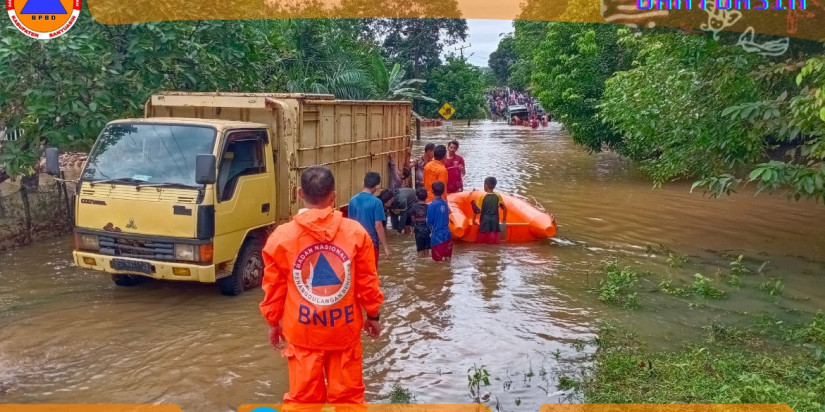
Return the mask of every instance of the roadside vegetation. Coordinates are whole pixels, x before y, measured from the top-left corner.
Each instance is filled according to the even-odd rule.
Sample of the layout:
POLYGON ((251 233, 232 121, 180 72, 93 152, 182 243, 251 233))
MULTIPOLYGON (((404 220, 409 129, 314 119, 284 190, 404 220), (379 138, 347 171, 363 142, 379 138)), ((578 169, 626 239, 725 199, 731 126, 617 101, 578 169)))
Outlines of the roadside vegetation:
MULTIPOLYGON (((784 320, 772 314, 746 315, 744 321, 716 318, 705 325, 700 336, 686 337, 686 343, 664 349, 648 346, 631 330, 604 323, 589 344, 594 351, 590 357, 591 365, 572 378, 566 377, 562 386, 579 394, 586 403, 786 403, 796 411, 821 411, 825 409, 825 313, 807 314, 794 310, 787 310, 784 320)), ((764 273, 766 264, 745 263, 744 256, 727 256, 728 263, 712 275, 695 274, 688 281, 686 275, 702 265, 684 267, 669 265, 681 275, 639 275, 640 271, 613 258, 602 267, 598 287, 594 291, 596 300, 620 307, 630 308, 620 296, 634 296, 634 307, 667 305, 667 299, 687 300, 689 308, 705 307, 703 301, 732 298, 749 287, 753 296, 763 294, 775 304, 780 303, 786 283, 781 276, 768 276, 764 273), (636 299, 638 291, 647 289, 646 283, 656 286, 661 295, 642 294, 643 299, 636 299)), ((669 261, 690 261, 661 245, 657 248, 649 247, 648 254, 669 261)))
POLYGON ((626 308, 635 309, 639 308, 638 294, 634 290, 639 281, 639 274, 629 267, 621 267, 617 259, 611 259, 603 266, 603 277, 599 281, 596 291, 598 295, 598 300, 604 302, 621 306, 626 308))
MULTIPOLYGON (((110 26, 94 21, 84 1, 78 22, 68 35, 46 42, 22 36, 7 20, 0 24, 0 119, 0 130, 23 131, 19 139, 0 143, 0 181, 25 177, 35 180, 43 146, 55 146, 67 151, 87 151, 106 122, 119 118, 142 116, 147 97, 159 91, 289 92, 330 93, 341 99, 387 99, 412 101, 420 116, 437 117, 437 111, 447 100, 456 108, 455 119, 475 118, 482 115, 483 92, 486 78, 479 67, 472 66, 466 59, 450 55, 445 64, 440 56, 467 37, 467 22, 462 19, 416 19, 423 12, 460 16, 456 0, 437 2, 418 0, 404 6, 405 18, 233 20, 158 22, 110 26)), ((359 11, 358 1, 348 1, 346 6, 359 11)))
MULTIPOLYGON (((738 33, 719 33, 718 40, 708 31, 687 32, 676 28, 633 29, 620 25, 516 21, 514 34, 502 39, 490 62, 498 81, 510 84, 520 84, 531 91, 571 135, 574 141, 590 151, 612 150, 635 161, 656 186, 677 180, 692 179, 696 190, 702 190, 713 196, 733 193, 746 184, 754 185, 760 191, 783 193, 792 199, 808 198, 825 201, 825 63, 823 43, 792 38, 787 52, 775 58, 746 51, 737 45, 738 33)), ((759 36, 767 41, 771 36, 759 36)))
POLYGON ((778 321, 755 322, 752 326, 741 328, 713 322, 705 327, 703 339, 672 351, 649 348, 643 344, 631 333, 607 326, 601 329, 595 342, 597 346, 594 356, 595 366, 581 381, 581 390, 587 403, 786 403, 797 412, 820 411, 825 407, 825 318, 821 312, 807 322, 787 325, 778 321))

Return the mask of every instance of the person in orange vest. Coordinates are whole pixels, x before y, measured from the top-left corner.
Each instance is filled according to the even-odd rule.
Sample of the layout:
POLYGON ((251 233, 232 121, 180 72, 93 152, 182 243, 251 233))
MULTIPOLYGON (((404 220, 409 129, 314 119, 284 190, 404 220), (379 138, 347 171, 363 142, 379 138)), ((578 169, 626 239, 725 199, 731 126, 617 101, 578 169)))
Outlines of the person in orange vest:
POLYGON ((265 269, 262 287, 265 293, 259 309, 269 325, 270 344, 277 349, 283 339, 286 344, 281 354, 288 359, 289 391, 284 397, 284 404, 364 404, 365 389, 362 372, 362 327, 373 340, 380 335, 379 309, 385 298, 379 287, 372 241, 364 228, 357 222, 343 217, 342 213, 334 209, 336 196, 334 176, 330 170, 321 166, 311 166, 302 173, 298 195, 305 207, 288 223, 278 226, 270 236, 263 250, 265 269))
POLYGON ((428 196, 426 202, 429 203, 435 199, 432 188, 432 184, 437 181, 442 182, 446 188, 447 187, 448 181, 448 170, 443 162, 447 152, 446 146, 442 145, 437 145, 434 150, 434 159, 425 165, 423 178, 424 182, 424 186, 428 193, 428 196))

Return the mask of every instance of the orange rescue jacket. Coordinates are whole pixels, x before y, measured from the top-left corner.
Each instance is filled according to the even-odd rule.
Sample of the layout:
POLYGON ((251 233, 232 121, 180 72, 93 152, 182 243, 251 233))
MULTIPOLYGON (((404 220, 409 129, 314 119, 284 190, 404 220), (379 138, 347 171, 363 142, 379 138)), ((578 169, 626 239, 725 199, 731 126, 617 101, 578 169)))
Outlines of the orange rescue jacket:
POLYGON ((441 181, 445 186, 445 191, 448 183, 448 172, 446 167, 442 161, 436 160, 434 159, 425 165, 423 178, 425 189, 427 190, 428 194, 426 201, 428 203, 432 202, 435 198, 432 188, 432 184, 437 181, 441 181))
POLYGON ((263 250, 265 270, 262 286, 266 295, 260 306, 261 312, 269 324, 276 325, 283 320, 283 333, 289 343, 306 348, 330 350, 340 350, 354 346, 360 341, 363 322, 362 307, 370 317, 377 315, 384 298, 379 286, 372 241, 359 222, 343 218, 342 212, 326 209, 308 209, 294 216, 292 221, 277 228, 270 236, 263 250))

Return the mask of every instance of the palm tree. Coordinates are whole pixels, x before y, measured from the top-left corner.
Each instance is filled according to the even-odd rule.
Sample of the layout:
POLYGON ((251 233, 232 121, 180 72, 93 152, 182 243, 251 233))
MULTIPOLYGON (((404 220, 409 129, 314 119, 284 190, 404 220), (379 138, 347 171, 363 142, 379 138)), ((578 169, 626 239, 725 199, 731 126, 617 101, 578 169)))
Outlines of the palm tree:
POLYGON ((373 54, 370 63, 370 67, 374 84, 376 89, 376 98, 380 99, 395 100, 414 100, 416 99, 436 103, 437 101, 425 95, 419 88, 426 80, 420 79, 408 79, 404 80, 406 73, 398 63, 394 64, 392 70, 388 70, 383 61, 377 54, 373 54))

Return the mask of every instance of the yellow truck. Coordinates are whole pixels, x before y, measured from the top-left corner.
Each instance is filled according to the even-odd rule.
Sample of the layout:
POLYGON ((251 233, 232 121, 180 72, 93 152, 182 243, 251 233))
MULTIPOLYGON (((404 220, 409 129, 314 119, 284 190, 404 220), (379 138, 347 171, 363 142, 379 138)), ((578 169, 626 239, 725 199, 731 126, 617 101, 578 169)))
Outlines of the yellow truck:
MULTIPOLYGON (((411 138, 411 103, 394 101, 342 101, 330 95, 163 92, 152 96, 145 106, 145 118, 110 121, 102 131, 92 149, 79 180, 75 202, 75 264, 80 267, 110 273, 115 284, 128 287, 144 277, 168 280, 217 283, 222 294, 234 295, 259 286, 263 272, 261 249, 275 225, 289 220, 301 207, 297 192, 301 172, 310 165, 325 165, 335 173, 338 207, 345 211, 349 198, 361 190, 366 172, 380 172, 383 187, 390 185, 397 166, 409 163, 411 138)), ((56 151, 47 154, 48 169, 55 170, 56 151)))

